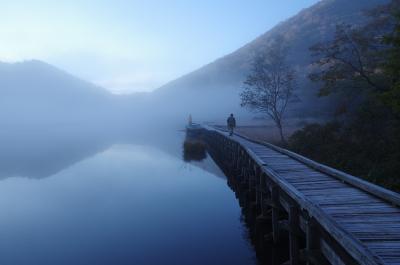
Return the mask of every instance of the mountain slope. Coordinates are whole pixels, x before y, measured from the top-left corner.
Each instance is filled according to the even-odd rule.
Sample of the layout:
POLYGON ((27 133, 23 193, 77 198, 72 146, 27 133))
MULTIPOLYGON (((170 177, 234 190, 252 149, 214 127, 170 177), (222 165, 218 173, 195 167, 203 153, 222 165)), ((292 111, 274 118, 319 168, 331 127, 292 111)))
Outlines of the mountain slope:
POLYGON ((309 8, 305 9, 295 16, 279 24, 272 29, 238 50, 203 67, 198 70, 171 82, 165 85, 155 92, 163 104, 177 109, 176 114, 180 112, 193 113, 201 119, 210 120, 215 119, 232 111, 244 113, 239 106, 239 94, 243 86, 243 82, 249 71, 249 66, 254 54, 261 52, 279 35, 283 36, 286 43, 290 49, 288 60, 298 72, 298 89, 296 93, 301 102, 293 104, 291 110, 292 116, 301 117, 325 117, 331 113, 331 99, 320 99, 316 97, 317 86, 307 79, 311 58, 309 47, 316 43, 326 40, 333 36, 336 25, 340 23, 361 24, 366 21, 364 11, 389 2, 388 0, 356 0, 352 1, 342 0, 324 0, 309 8))
POLYGON ((0 63, 0 122, 2 125, 7 124, 37 124, 51 122, 61 123, 66 122, 86 122, 92 119, 97 119, 102 116, 107 115, 111 111, 110 106, 113 101, 114 96, 105 90, 70 75, 48 64, 38 61, 29 61, 20 63, 0 63))

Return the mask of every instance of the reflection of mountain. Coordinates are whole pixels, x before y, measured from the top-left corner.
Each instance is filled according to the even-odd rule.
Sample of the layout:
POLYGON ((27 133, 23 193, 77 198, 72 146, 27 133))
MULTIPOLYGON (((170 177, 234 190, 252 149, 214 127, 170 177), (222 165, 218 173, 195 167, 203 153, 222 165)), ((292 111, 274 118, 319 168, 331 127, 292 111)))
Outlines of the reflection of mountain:
POLYGON ((220 178, 225 179, 226 179, 226 177, 222 171, 211 157, 207 153, 207 158, 200 162, 198 161, 194 161, 190 162, 190 164, 200 168, 220 178))
POLYGON ((95 136, 79 130, 61 129, 47 129, 36 131, 11 131, 7 132, 3 131, 0 134, 0 179, 16 176, 35 178, 41 178, 50 176, 73 164, 93 155, 107 148, 110 144, 110 140, 100 134, 95 136))
POLYGON ((223 174, 209 156, 203 162, 198 162, 184 163, 182 155, 182 146, 184 139, 184 133, 172 129, 156 130, 147 133, 139 131, 128 135, 113 134, 108 131, 104 133, 100 131, 94 134, 92 130, 86 130, 80 127, 64 127, 49 127, 38 129, 29 128, 29 130, 12 128, 0 130, 0 180, 5 178, 18 176, 20 177, 39 178, 43 178, 51 176, 81 161, 107 149, 114 144, 122 144, 145 145, 153 146, 173 156, 182 161, 182 166, 193 166, 201 168, 219 177, 225 178, 223 174))
POLYGON ((287 45, 291 47, 290 62, 298 70, 300 89, 297 93, 302 101, 295 108, 295 116, 315 117, 329 110, 329 101, 315 98, 316 87, 306 79, 311 58, 308 49, 311 45, 332 36, 336 23, 345 22, 355 24, 363 23, 364 17, 361 11, 389 1, 387 0, 350 1, 342 0, 324 0, 312 7, 304 10, 294 17, 282 23, 239 50, 181 78, 171 82, 150 95, 115 96, 103 89, 76 78, 47 64, 37 61, 12 64, 0 63, 0 179, 9 176, 22 176, 41 177, 48 176, 72 164, 105 148, 121 135, 115 136, 117 132, 126 132, 124 138, 131 133, 141 134, 139 139, 148 139, 147 143, 151 143, 177 156, 182 157, 182 140, 174 136, 166 136, 162 126, 182 124, 191 112, 196 121, 224 120, 230 112, 244 112, 240 109, 238 94, 245 76, 249 70, 249 63, 255 53, 262 52, 276 36, 283 35, 287 45))
MULTIPOLYGON (((74 77, 45 63, 37 61, 30 61, 16 64, 0 63, 0 178, 12 176, 23 176, 37 178, 49 176, 73 164, 106 148, 111 144, 110 138, 115 138, 116 132, 121 130, 126 122, 126 116, 122 113, 132 113, 133 108, 124 102, 128 101, 112 94, 101 88, 74 77)), ((129 98, 129 104, 136 102, 129 98)))
POLYGON ((181 160, 182 160, 182 166, 194 166, 202 169, 218 177, 225 179, 226 177, 208 154, 204 160, 200 161, 192 161, 189 163, 184 162, 183 151, 183 144, 185 140, 185 132, 182 130, 170 127, 168 129, 159 127, 155 130, 150 130, 145 133, 139 131, 134 134, 136 135, 131 135, 129 139, 125 137, 125 141, 122 143, 135 144, 143 144, 152 146, 157 148, 181 160))
MULTIPOLYGON (((159 89, 155 94, 160 97, 160 101, 165 101, 165 110, 174 111, 174 115, 182 116, 191 113, 202 120, 210 120, 216 117, 223 117, 231 112, 241 112, 238 94, 243 86, 243 82, 249 70, 249 66, 254 54, 262 52, 277 36, 282 35, 286 44, 290 47, 289 61, 295 68, 299 75, 299 89, 297 93, 301 101, 294 107, 293 116, 325 116, 324 112, 328 111, 330 102, 325 99, 319 99, 315 98, 317 87, 307 79, 311 57, 309 47, 316 43, 330 38, 334 33, 336 24, 345 22, 355 25, 365 22, 365 17, 362 11, 388 2, 388 0, 355 0, 351 1, 345 0, 323 0, 315 5, 302 11, 297 15, 278 25, 258 38, 231 54, 217 60, 193 72, 171 82, 159 89)), ((265 14, 268 15, 268 9, 265 14)))

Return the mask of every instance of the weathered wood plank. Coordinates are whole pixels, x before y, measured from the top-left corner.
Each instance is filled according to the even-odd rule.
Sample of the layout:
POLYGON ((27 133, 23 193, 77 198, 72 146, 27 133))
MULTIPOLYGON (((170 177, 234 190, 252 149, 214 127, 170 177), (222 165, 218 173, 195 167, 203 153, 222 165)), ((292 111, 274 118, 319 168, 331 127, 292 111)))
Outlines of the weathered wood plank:
MULTIPOLYGON (((263 197, 261 190, 257 187, 261 182, 258 174, 248 170, 243 173, 248 179, 256 192, 261 194, 262 202, 273 206, 271 219, 273 228, 273 237, 276 242, 279 237, 279 210, 286 211, 290 215, 293 205, 285 198, 288 197, 300 206, 299 211, 304 211, 315 220, 329 238, 321 239, 317 250, 309 249, 304 253, 321 253, 333 264, 360 264, 400 264, 400 209, 395 206, 400 206, 400 195, 347 174, 325 166, 291 152, 269 144, 255 141, 239 135, 228 137, 225 133, 207 126, 207 131, 216 137, 224 139, 219 143, 227 146, 236 145, 241 151, 241 156, 246 157, 246 161, 242 165, 249 165, 254 162, 260 167, 262 174, 267 176, 263 185, 271 186, 270 197, 263 197), (341 256, 345 251, 349 256, 341 256), (335 244, 340 245, 339 249, 335 244)), ((290 244, 291 254, 299 250, 294 248, 293 239, 290 244)), ((228 152, 233 149, 226 148, 222 152, 228 152)), ((305 229, 304 224, 299 224, 299 227, 305 229)))

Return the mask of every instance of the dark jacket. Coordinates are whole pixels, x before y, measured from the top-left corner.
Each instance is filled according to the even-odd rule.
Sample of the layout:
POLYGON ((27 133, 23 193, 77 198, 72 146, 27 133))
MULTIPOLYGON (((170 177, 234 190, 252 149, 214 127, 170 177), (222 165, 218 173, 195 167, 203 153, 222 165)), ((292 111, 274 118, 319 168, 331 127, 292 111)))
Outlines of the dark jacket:
POLYGON ((227 123, 228 127, 232 127, 232 128, 236 127, 236 121, 234 117, 232 116, 231 116, 227 119, 227 123))

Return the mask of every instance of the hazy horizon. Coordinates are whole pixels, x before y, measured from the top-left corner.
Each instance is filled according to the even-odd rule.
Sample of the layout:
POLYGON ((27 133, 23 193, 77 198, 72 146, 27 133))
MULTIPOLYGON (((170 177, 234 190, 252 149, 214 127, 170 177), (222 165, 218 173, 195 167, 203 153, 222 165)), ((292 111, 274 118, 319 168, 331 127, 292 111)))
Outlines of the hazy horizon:
POLYGON ((16 62, 30 60, 40 60, 55 66, 71 74, 105 88, 114 93, 126 93, 151 91, 165 84, 236 50, 266 32, 276 25, 320 0, 284 1, 277 3, 270 1, 256 1, 252 4, 205 1, 201 3, 187 3, 179 0, 168 4, 154 0, 146 3, 135 1, 121 1, 111 4, 104 2, 91 2, 81 3, 77 1, 51 3, 47 0, 37 1, 5 1, 0 12, 0 36, 7 40, 0 48, 0 62, 16 62))
POLYGON ((15 265, 132 265, 192 265, 359 264, 378 265, 400 264, 400 64, 400 0, 265 0, 243 1, 79 0, 0 0, 0 204, 1 214, 0 264, 15 265))

